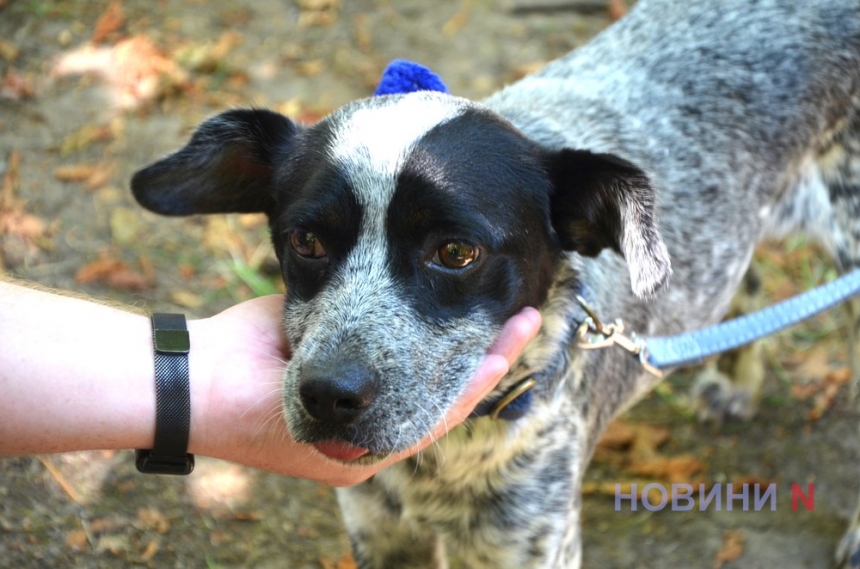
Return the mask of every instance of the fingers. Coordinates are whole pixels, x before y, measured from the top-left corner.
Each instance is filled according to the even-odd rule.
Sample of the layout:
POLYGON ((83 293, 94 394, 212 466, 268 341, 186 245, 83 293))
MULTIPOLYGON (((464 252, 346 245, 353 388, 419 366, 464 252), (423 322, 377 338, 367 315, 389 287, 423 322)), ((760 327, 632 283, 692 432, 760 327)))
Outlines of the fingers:
MULTIPOLYGON (((445 419, 437 425, 430 435, 429 440, 434 440, 466 419, 479 402, 489 395, 519 356, 527 343, 534 338, 540 328, 541 318, 539 311, 527 306, 519 313, 508 320, 499 338, 484 358, 463 394, 446 415, 445 419)), ((423 445, 429 441, 425 438, 423 445)))
POLYGON ((499 337, 492 347, 488 350, 488 354, 496 354, 505 357, 509 366, 514 363, 527 343, 536 335, 541 325, 541 316, 539 311, 531 307, 526 307, 507 321, 499 337))

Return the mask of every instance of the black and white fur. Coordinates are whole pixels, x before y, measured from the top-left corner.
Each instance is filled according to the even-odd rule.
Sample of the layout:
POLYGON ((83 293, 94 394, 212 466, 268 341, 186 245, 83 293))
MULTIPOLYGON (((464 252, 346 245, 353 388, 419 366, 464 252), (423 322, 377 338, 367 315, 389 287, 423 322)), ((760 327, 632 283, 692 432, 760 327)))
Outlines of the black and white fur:
POLYGON ((370 481, 338 494, 360 567, 445 567, 447 555, 455 555, 468 567, 577 567, 580 562, 580 484, 596 440, 611 418, 652 388, 656 381, 622 350, 581 352, 572 341, 573 327, 583 316, 573 297, 582 293, 606 318, 623 317, 628 328, 647 335, 670 334, 716 322, 726 311, 761 238, 801 229, 824 241, 844 270, 860 262, 860 116, 860 4, 846 0, 705 0, 695 3, 643 0, 625 18, 585 46, 480 103, 429 92, 367 99, 348 104, 312 127, 263 110, 232 110, 204 122, 184 149, 136 173, 131 185, 143 206, 168 215, 261 211, 269 215, 273 241, 287 284, 284 326, 294 351, 284 373, 283 409, 290 430, 297 439, 314 445, 336 440, 370 450, 361 460, 375 460, 417 442, 446 414, 506 319, 527 304, 540 307, 545 325, 499 388, 499 394, 529 374, 538 379, 534 402, 525 418, 510 422, 479 418, 453 430, 436 448, 385 470, 370 481), (440 260, 440 252, 451 243, 479 251, 473 263, 454 269, 440 260))

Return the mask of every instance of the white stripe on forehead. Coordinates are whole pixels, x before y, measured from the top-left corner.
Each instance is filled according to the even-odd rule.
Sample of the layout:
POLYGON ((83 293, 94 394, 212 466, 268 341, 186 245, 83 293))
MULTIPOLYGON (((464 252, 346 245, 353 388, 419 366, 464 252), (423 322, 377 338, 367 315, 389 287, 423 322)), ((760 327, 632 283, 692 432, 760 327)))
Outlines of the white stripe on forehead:
POLYGON ((385 234, 388 206, 395 192, 397 174, 417 142, 430 129, 460 115, 468 104, 466 100, 431 92, 420 92, 402 96, 363 100, 342 109, 332 117, 333 140, 329 149, 330 157, 341 169, 362 208, 362 218, 357 243, 342 266, 339 290, 329 292, 338 296, 339 301, 346 302, 359 311, 367 303, 374 304, 386 295, 393 294, 391 276, 387 260, 388 246, 385 234))
POLYGON ((468 104, 466 100, 434 92, 418 92, 400 97, 387 97, 362 101, 355 106, 346 108, 334 125, 334 139, 329 151, 331 156, 342 168, 367 216, 375 217, 383 213, 394 191, 397 172, 417 141, 432 128, 460 115, 468 104))

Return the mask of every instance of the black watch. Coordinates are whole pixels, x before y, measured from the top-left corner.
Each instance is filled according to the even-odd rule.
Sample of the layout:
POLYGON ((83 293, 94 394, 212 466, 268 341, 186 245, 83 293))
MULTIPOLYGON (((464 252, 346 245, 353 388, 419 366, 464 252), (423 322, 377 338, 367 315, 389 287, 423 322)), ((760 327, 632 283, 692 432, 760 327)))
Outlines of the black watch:
POLYGON ((153 335, 156 395, 156 425, 153 449, 136 449, 135 454, 136 467, 141 473, 183 475, 190 474, 194 467, 194 455, 187 453, 190 427, 190 393, 188 356, 190 349, 190 341, 184 315, 156 313, 151 316, 153 335))

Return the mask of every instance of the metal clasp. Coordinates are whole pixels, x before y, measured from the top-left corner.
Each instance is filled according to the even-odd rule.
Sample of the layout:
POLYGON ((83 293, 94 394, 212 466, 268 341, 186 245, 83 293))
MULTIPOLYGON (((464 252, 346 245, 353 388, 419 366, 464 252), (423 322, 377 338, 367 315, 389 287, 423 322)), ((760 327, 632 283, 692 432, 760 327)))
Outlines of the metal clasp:
POLYGON ((502 411, 516 399, 537 385, 537 381, 532 377, 528 377, 517 384, 500 399, 492 408, 489 416, 494 420, 498 420, 499 417, 502 411))
POLYGON ((588 316, 579 326, 576 333, 578 347, 587 350, 601 349, 616 345, 637 356, 640 363, 645 370, 659 378, 663 378, 663 372, 648 362, 647 346, 644 341, 633 333, 628 336, 624 334, 624 323, 620 318, 609 324, 605 324, 601 321, 594 310, 581 296, 577 295, 576 299, 588 316))

